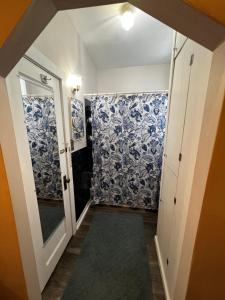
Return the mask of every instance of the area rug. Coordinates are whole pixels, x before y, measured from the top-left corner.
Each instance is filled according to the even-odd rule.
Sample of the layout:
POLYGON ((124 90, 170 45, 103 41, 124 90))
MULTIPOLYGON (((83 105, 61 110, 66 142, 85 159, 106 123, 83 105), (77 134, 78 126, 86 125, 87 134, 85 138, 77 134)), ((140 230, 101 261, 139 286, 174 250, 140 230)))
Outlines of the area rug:
POLYGON ((142 217, 138 215, 134 215, 114 213, 96 213, 93 218, 90 229, 82 246, 81 254, 76 260, 73 272, 63 296, 62 300, 143 300, 153 299, 151 283, 148 262, 147 251, 144 239, 144 230, 142 217))

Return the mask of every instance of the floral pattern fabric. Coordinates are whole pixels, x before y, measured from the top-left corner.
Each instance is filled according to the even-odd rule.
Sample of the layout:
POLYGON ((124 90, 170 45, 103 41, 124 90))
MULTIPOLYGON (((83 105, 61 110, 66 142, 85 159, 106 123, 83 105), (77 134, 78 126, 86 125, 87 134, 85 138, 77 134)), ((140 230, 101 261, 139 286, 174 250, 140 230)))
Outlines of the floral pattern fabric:
POLYGON ((38 199, 62 200, 62 189, 60 165, 58 144, 54 102, 53 96, 22 96, 26 126, 32 163, 35 184, 37 196, 38 199))
POLYGON ((160 183, 164 138, 165 133, 166 115, 168 94, 164 92, 154 93, 124 95, 96 96, 91 97, 92 103, 93 148, 93 182, 92 191, 94 203, 103 203, 111 205, 121 205, 149 209, 157 209, 158 205, 160 183))
POLYGON ((71 106, 72 124, 72 139, 74 140, 78 140, 84 137, 84 106, 82 102, 74 98, 72 98, 71 102, 71 106))

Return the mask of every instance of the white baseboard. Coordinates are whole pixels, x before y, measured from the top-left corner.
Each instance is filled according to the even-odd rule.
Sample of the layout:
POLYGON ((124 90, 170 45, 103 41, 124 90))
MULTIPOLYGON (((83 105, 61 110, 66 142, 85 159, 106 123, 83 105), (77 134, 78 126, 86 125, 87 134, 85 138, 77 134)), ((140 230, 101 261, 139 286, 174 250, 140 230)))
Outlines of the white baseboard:
POLYGON ((164 290, 166 298, 166 300, 171 300, 170 297, 167 283, 165 273, 163 266, 162 258, 159 246, 157 235, 155 235, 155 243, 157 254, 158 259, 160 268, 161 275, 163 283, 164 290))
POLYGON ((86 205, 76 224, 76 230, 78 230, 84 218, 85 217, 88 210, 91 204, 91 201, 89 201, 86 205))

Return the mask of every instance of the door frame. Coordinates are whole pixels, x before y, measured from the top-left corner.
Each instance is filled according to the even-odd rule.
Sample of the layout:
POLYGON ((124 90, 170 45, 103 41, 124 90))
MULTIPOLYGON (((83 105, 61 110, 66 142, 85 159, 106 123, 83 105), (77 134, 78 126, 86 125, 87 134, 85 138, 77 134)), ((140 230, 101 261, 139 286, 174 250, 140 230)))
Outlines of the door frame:
MULTIPOLYGON (((67 203, 65 203, 65 214, 67 210, 67 217, 66 222, 61 222, 58 228, 58 233, 62 232, 59 240, 59 235, 53 234, 49 241, 41 247, 46 249, 40 252, 40 239, 36 238, 41 234, 40 220, 37 216, 37 202, 35 206, 34 199, 33 190, 31 191, 32 187, 26 184, 26 176, 24 176, 23 161, 27 156, 25 151, 24 156, 21 157, 21 139, 24 140, 24 135, 20 129, 26 125, 17 126, 21 128, 19 129, 15 126, 17 121, 21 124, 22 120, 21 115, 18 111, 16 103, 18 103, 18 99, 14 100, 15 97, 19 98, 18 89, 19 83, 16 88, 12 83, 11 77, 14 76, 14 83, 15 81, 15 74, 17 74, 23 62, 21 61, 25 59, 35 66, 40 68, 57 79, 59 84, 59 89, 62 114, 61 118, 62 120, 62 128, 65 144, 67 145, 69 141, 66 134, 66 127, 69 127, 69 122, 65 122, 65 96, 63 74, 54 64, 35 48, 31 48, 26 54, 24 58, 18 63, 9 75, 6 80, 12 118, 14 125, 14 129, 16 140, 16 148, 20 163, 20 174, 22 178, 23 188, 23 200, 27 210, 27 216, 33 247, 33 255, 35 259, 37 272, 39 276, 40 291, 42 291, 50 275, 53 271, 65 248, 76 228, 74 228, 73 213, 75 217, 75 203, 73 200, 73 189, 72 172, 70 160, 70 151, 66 152, 65 162, 66 166, 64 170, 72 180, 67 193, 68 197, 67 203), (47 262, 44 266, 43 261, 47 262), (48 254, 52 251, 51 255, 48 254)), ((19 212, 14 210, 16 216, 19 212)), ((19 235, 25 233, 18 232, 19 235)), ((59 146, 61 150, 62 145, 59 146)))

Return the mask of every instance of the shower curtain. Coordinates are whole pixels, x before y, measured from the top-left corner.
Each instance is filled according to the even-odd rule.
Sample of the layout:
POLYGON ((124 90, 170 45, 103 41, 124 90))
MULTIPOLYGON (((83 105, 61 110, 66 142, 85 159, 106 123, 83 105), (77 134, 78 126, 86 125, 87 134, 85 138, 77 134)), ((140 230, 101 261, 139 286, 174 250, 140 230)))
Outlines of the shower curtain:
POLYGON ((53 96, 22 96, 23 105, 28 138, 31 157, 35 184, 37 196, 38 199, 57 200, 62 200, 62 189, 59 157, 58 148, 57 132, 55 115, 54 100, 53 96))
POLYGON ((156 92, 158 93, 108 95, 96 96, 91 96, 92 106, 93 148, 93 179, 92 190, 93 200, 95 204, 102 203, 112 205, 119 205, 156 210, 158 206, 161 170, 166 119, 167 101, 168 96, 167 92, 156 92))

